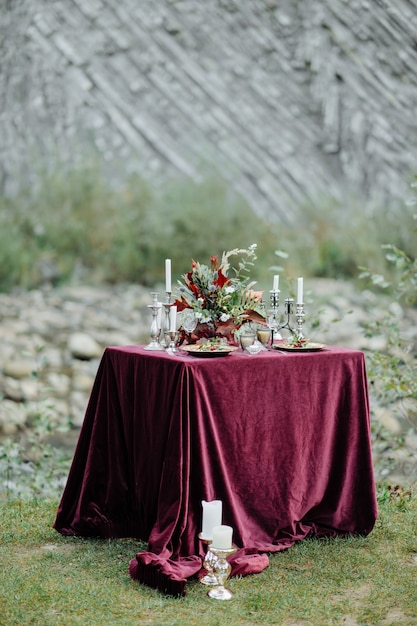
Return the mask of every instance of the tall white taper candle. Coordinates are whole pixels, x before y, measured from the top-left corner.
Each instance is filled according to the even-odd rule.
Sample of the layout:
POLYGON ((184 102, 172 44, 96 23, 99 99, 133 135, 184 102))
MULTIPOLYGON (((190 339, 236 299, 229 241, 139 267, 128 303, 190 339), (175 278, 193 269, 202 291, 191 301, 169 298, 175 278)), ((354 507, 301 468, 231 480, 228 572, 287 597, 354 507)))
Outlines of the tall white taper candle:
POLYGON ((166 288, 166 292, 171 293, 171 259, 166 259, 165 262, 165 276, 166 288))
POLYGON ((297 297, 297 304, 303 304, 303 278, 301 277, 298 278, 297 297))

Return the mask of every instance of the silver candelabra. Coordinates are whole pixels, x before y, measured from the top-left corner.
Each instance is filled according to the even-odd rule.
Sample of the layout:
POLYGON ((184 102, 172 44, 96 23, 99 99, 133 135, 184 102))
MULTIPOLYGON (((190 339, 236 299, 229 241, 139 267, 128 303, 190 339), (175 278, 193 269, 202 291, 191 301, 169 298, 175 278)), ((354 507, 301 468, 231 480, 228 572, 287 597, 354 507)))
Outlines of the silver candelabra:
POLYGON ((295 317, 297 322, 297 326, 295 329, 291 323, 291 319, 294 314, 294 298, 286 298, 284 302, 284 316, 281 323, 279 309, 279 290, 270 290, 270 307, 266 314, 266 322, 268 327, 271 331, 271 345, 273 345, 274 339, 282 339, 280 332, 281 330, 286 329, 293 335, 300 339, 304 339, 304 336, 302 328, 305 316, 304 307, 304 303, 297 303, 296 306, 295 317))

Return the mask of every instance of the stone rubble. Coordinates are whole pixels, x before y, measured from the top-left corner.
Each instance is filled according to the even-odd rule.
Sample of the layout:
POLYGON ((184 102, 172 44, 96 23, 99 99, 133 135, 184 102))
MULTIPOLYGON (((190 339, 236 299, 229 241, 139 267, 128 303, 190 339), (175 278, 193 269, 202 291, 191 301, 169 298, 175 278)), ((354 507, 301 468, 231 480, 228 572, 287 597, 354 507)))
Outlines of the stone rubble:
MULTIPOLYGON (((0 437, 17 437, 26 428, 30 428, 34 415, 44 412, 49 416, 56 429, 50 440, 72 452, 82 423, 89 396, 103 351, 108 345, 128 345, 148 343, 151 317, 147 306, 151 299, 149 290, 141 286, 129 284, 113 286, 72 286, 25 291, 19 290, 9 294, 0 294, 0 437), (70 423, 71 429, 65 434, 59 434, 59 426, 70 423)), ((385 347, 385 337, 365 338, 361 325, 372 318, 380 318, 384 311, 384 300, 367 291, 359 291, 350 283, 331 280, 309 280, 309 291, 305 300, 312 300, 306 306, 306 332, 312 311, 319 319, 319 325, 313 333, 316 341, 364 350, 379 350, 385 347)), ((371 391, 372 420, 391 435, 393 441, 376 439, 374 446, 375 464, 378 475, 399 483, 417 482, 417 402, 399 402, 392 408, 377 406, 373 400, 371 391), (405 439, 401 447, 394 444, 399 437, 405 439)), ((395 312, 401 320, 404 334, 415 347, 417 343, 417 310, 404 310, 396 302, 395 312)))
POLYGON ((24 416, 43 409, 46 403, 53 404, 49 409, 55 416, 57 423, 68 420, 75 429, 80 428, 88 398, 102 353, 106 346, 143 343, 146 339, 148 291, 134 284, 114 287, 71 287, 16 292, 9 294, 0 294, 0 339, 2 347, 0 354, 0 392, 4 398, 0 409, 0 433, 10 435, 17 434, 25 421, 24 416))

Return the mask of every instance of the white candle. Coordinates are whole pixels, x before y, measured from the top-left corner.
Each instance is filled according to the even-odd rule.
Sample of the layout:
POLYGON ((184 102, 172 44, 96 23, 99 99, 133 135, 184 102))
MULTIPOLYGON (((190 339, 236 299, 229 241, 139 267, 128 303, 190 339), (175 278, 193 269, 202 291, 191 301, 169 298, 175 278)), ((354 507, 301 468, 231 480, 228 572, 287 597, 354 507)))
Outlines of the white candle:
POLYGON ((172 332, 176 331, 176 321, 177 307, 175 306, 171 306, 170 309, 170 331, 172 332))
POLYGON ((273 291, 277 292, 279 287, 279 275, 274 275, 273 282, 273 291))
POLYGON ((232 535, 233 531, 232 527, 224 525, 220 525, 213 528, 213 535, 212 544, 213 548, 228 550, 232 547, 232 535))
POLYGON ((203 514, 202 519, 202 534, 203 538, 208 539, 212 539, 213 533, 213 527, 221 525, 222 517, 222 501, 218 500, 208 501, 208 502, 203 500, 202 503, 203 514))
POLYGON ((166 292, 171 293, 171 259, 166 259, 165 262, 165 276, 166 288, 166 292))
POLYGON ((297 297, 297 304, 302 304, 303 302, 303 278, 301 277, 298 278, 297 297))

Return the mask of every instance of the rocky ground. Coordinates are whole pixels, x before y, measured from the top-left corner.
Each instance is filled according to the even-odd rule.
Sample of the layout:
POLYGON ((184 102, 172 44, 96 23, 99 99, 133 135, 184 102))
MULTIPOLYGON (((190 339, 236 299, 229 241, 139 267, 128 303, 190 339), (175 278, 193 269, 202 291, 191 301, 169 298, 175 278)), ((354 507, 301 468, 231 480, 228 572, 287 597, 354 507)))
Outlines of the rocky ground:
MULTIPOLYGON (((50 441, 72 453, 83 418, 89 395, 103 350, 106 346, 145 343, 149 342, 150 314, 147 306, 150 302, 150 292, 137 284, 99 287, 77 286, 0 294, 0 437, 16 438, 33 424, 36 414, 49 415, 54 427, 50 441), (71 427, 68 432, 60 434, 59 426, 69 423, 71 427)), ((314 332, 314 339, 332 345, 336 344, 366 350, 379 350, 385 347, 385 337, 365 338, 362 327, 364 322, 381 317, 387 304, 370 292, 356 290, 353 285, 337 281, 309 281, 310 294, 305 327, 308 332, 309 319, 318 317, 321 323, 314 332)), ((374 455, 377 478, 386 478, 392 483, 406 485, 417 481, 417 405, 400 403, 389 409, 379 406, 370 393, 374 430, 385 434, 374 439, 374 455)), ((404 335, 414 348, 417 344, 417 312, 403 309, 398 303, 393 303, 393 311, 400 320, 404 335)))

